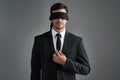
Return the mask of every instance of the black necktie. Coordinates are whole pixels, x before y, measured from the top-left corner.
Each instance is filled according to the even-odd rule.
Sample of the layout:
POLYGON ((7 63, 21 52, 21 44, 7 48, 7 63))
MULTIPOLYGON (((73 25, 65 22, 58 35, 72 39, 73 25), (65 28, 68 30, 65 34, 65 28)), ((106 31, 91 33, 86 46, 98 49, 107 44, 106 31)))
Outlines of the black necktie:
POLYGON ((61 39, 61 34, 57 33, 56 36, 57 36, 56 47, 56 48, 58 51, 61 50, 61 42, 60 37, 61 39))

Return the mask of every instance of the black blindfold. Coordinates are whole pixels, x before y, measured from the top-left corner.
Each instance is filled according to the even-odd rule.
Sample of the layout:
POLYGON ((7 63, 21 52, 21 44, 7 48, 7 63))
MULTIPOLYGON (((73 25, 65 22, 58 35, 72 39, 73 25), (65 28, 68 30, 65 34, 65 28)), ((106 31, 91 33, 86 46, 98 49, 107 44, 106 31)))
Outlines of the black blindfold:
POLYGON ((58 19, 64 19, 68 20, 69 18, 67 13, 61 12, 57 12, 55 13, 51 13, 50 18, 49 16, 49 20, 58 19))

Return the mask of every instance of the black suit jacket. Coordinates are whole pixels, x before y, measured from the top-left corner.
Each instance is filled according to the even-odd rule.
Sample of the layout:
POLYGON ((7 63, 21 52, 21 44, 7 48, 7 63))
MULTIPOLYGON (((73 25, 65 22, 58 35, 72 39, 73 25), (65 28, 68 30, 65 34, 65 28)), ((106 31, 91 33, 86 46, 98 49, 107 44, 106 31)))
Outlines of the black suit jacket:
POLYGON ((69 32, 66 32, 64 41, 63 48, 62 52, 66 55, 67 59, 65 65, 63 66, 58 64, 54 62, 53 61, 53 53, 55 52, 53 44, 52 36, 51 31, 49 31, 41 35, 35 37, 34 43, 32 51, 31 64, 31 80, 58 80, 57 78, 57 74, 59 73, 62 79, 63 80, 76 80, 75 77, 76 72, 78 74, 87 75, 90 71, 90 67, 87 55, 83 45, 83 42, 81 37, 76 36, 73 34, 69 32))

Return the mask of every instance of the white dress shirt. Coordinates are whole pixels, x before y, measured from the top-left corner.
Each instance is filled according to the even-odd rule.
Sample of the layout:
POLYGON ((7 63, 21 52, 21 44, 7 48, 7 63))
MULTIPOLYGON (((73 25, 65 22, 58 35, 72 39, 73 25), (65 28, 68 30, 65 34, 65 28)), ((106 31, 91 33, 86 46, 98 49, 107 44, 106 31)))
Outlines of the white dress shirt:
MULTIPOLYGON (((56 51, 56 46, 57 36, 55 35, 59 32, 56 32, 53 28, 52 31, 52 36, 53 40, 54 48, 56 51)), ((61 33, 61 39, 60 37, 61 43, 61 51, 62 51, 64 40, 65 35, 66 31, 66 29, 63 29, 65 30, 59 33, 60 35, 61 33)))

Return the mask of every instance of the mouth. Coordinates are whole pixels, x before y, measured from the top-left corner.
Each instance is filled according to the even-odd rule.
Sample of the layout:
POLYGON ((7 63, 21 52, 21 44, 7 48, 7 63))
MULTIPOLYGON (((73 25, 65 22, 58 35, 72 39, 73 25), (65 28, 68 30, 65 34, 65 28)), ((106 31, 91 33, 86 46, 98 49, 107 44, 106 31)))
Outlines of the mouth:
POLYGON ((58 22, 55 24, 62 25, 62 23, 60 22, 58 22))
POLYGON ((62 26, 62 23, 57 23, 58 26, 62 26))

